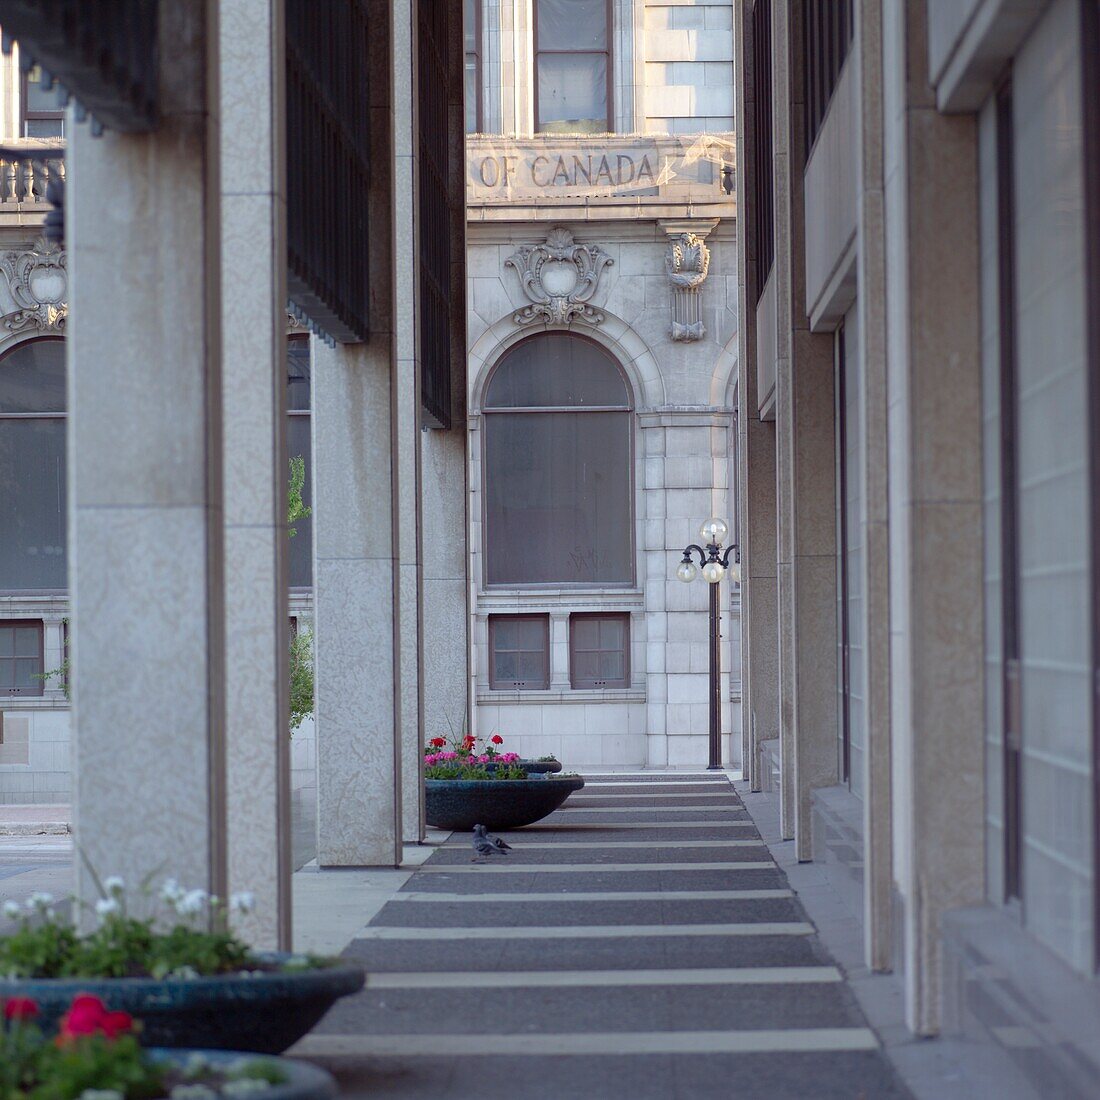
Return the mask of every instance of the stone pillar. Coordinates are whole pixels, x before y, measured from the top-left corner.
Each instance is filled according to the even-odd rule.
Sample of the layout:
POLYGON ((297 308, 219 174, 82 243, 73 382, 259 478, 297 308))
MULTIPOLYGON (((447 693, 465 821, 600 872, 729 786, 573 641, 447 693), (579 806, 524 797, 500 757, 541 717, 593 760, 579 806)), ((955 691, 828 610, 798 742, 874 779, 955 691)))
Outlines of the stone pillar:
POLYGON ((892 787, 895 877, 902 902, 907 1023, 920 1035, 939 1031, 940 915, 949 908, 980 904, 984 897, 982 503, 977 128, 975 115, 940 115, 929 83, 925 4, 917 0, 907 5, 883 5, 884 128, 887 284, 891 298, 887 350, 889 452, 892 787))
MULTIPOLYGON (((737 428, 739 435, 738 461, 741 567, 742 734, 745 775, 754 791, 761 790, 760 743, 779 736, 777 587, 776 444, 773 424, 760 420, 758 386, 755 294, 757 245, 751 238, 751 227, 742 222, 738 226, 738 297, 748 307, 742 310, 738 339, 737 428)), ((749 28, 742 2, 734 7, 736 72, 735 128, 740 137, 736 175, 737 209, 745 209, 755 166, 752 161, 753 90, 751 79, 752 42, 746 39, 749 28)))
POLYGON ((863 647, 867 749, 863 808, 865 961, 874 970, 888 970, 892 965, 892 900, 893 880, 890 769, 890 648, 889 533, 886 338, 887 301, 884 192, 883 188, 882 15, 880 0, 858 0, 854 7, 855 37, 852 56, 858 65, 857 222, 858 339, 863 363, 862 419, 865 437, 860 478, 864 488, 865 529, 864 573, 862 583, 867 644, 863 647))
POLYGON ((800 7, 773 6, 776 194, 788 198, 776 208, 776 263, 779 345, 777 372, 778 510, 782 783, 783 835, 796 840, 799 860, 812 860, 811 791, 837 782, 837 651, 834 364, 832 334, 811 334, 805 310, 804 145, 800 7))
POLYGON ((418 356, 419 254, 416 211, 418 142, 413 109, 417 79, 416 48, 413 27, 415 4, 403 0, 393 8, 392 32, 394 176, 394 238, 402 244, 393 251, 395 299, 402 306, 394 314, 394 382, 391 400, 394 429, 394 464, 395 552, 397 560, 398 727, 401 746, 402 830, 404 839, 416 843, 423 838, 422 753, 424 734, 421 718, 422 698, 421 653, 421 526, 420 364, 418 356))
POLYGON ((290 949, 289 669, 285 324, 286 320, 286 201, 283 92, 283 4, 274 0, 224 0, 219 9, 222 254, 248 276, 222 278, 223 347, 227 820, 229 890, 250 890, 257 898, 254 912, 234 919, 240 932, 258 947, 290 949))
MULTIPOLYGON (((222 494, 217 103, 209 101, 206 65, 216 59, 205 0, 162 0, 160 7, 160 124, 153 133, 92 135, 86 123, 70 127, 66 213, 71 297, 68 333, 70 581, 73 601, 75 826, 82 854, 99 875, 121 874, 133 888, 146 876, 165 875, 224 896, 227 883, 225 813, 222 494)), ((78 858, 76 892, 87 903, 97 896, 93 877, 78 858)))
POLYGON ((365 343, 331 347, 312 339, 313 419, 315 646, 315 711, 318 770, 318 861, 321 866, 375 866, 399 864, 402 856, 401 752, 395 684, 396 598, 392 492, 390 334, 382 333, 365 343))

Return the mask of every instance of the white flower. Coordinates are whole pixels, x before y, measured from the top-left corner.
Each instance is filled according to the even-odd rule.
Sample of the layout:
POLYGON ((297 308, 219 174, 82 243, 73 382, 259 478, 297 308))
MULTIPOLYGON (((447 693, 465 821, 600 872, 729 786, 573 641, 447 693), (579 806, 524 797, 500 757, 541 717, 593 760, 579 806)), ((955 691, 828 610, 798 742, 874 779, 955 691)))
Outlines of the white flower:
POLYGON ((267 1081, 259 1078, 249 1078, 245 1077, 227 1081, 221 1086, 221 1095, 226 1096, 251 1096, 270 1091, 272 1087, 267 1081))
POLYGON ((118 914, 121 910, 121 906, 119 901, 116 897, 100 898, 96 903, 95 909, 98 916, 102 919, 112 915, 118 914))
POLYGON ((217 1093, 203 1084, 181 1084, 173 1087, 169 1094, 170 1100, 217 1100, 217 1093))
POLYGON ((210 1066, 209 1061, 205 1055, 197 1051, 189 1054, 183 1068, 184 1076, 189 1078, 201 1076, 206 1073, 210 1066))
POLYGON ((175 906, 185 893, 177 880, 171 878, 165 880, 160 890, 160 899, 171 905, 175 906))
POLYGON ((233 894, 230 898, 230 908, 234 913, 246 914, 252 912, 255 907, 255 895, 249 891, 242 891, 233 894))
POLYGON ((116 896, 124 893, 125 889, 125 884, 123 879, 119 876, 109 876, 104 881, 104 889, 107 894, 116 896))
POLYGON ((179 980, 192 980, 196 979, 200 976, 197 970, 189 964, 176 968, 168 973, 166 977, 179 980))
POLYGON ((113 1089, 84 1089, 79 1097, 79 1100, 125 1100, 123 1094, 113 1089))
POLYGON ((201 912, 208 899, 207 891, 200 889, 194 889, 189 891, 176 901, 175 906, 177 913, 181 915, 193 915, 201 912))
POLYGON ((26 908, 31 911, 36 911, 47 915, 51 915, 51 908, 54 902, 54 896, 47 892, 35 892, 31 894, 26 903, 26 908))
POLYGON ((5 916, 11 919, 16 919, 22 914, 22 906, 17 902, 13 900, 9 900, 4 903, 3 910, 5 916))

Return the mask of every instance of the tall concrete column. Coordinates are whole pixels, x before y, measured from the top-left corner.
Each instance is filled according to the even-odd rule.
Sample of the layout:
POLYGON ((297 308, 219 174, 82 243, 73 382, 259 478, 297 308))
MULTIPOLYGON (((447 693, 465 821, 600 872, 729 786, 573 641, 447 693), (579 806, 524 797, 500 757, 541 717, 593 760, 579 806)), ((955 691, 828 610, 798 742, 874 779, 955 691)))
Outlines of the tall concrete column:
MULTIPOLYGON (((146 876, 165 874, 224 896, 227 882, 225 815, 222 494, 217 106, 207 95, 217 60, 216 28, 206 23, 212 6, 203 0, 162 0, 160 7, 160 123, 153 133, 91 135, 88 125, 72 125, 68 144, 69 184, 66 211, 71 296, 68 334, 70 577, 73 611, 76 839, 87 862, 100 875, 119 873, 134 887, 146 876)), ((94 901, 96 887, 83 858, 76 861, 78 896, 94 901)))
POLYGON ((424 733, 421 719, 423 679, 420 660, 422 577, 420 504, 421 500, 420 392, 421 382, 417 335, 419 320, 419 250, 416 212, 418 143, 416 125, 417 54, 415 36, 415 2, 400 0, 393 8, 392 30, 394 174, 394 236, 401 245, 393 250, 396 301, 401 304, 394 317, 394 384, 391 398, 394 433, 395 556, 397 561, 398 719, 401 754, 403 839, 418 843, 423 837, 422 756, 424 733))
POLYGON ((779 352, 777 363, 778 521, 782 785, 782 823, 785 836, 796 839, 799 859, 812 860, 811 792, 837 781, 837 659, 834 364, 832 334, 811 334, 805 307, 804 125, 801 52, 801 7, 773 6, 774 87, 776 195, 786 200, 776 202, 776 263, 779 352))
MULTIPOLYGON (((760 419, 757 373, 756 309, 745 308, 738 336, 737 429, 739 435, 738 462, 741 568, 742 735, 744 772, 753 791, 761 790, 760 743, 778 736, 778 657, 775 426, 760 419)), ((736 177, 737 209, 745 209, 755 167, 752 159, 754 106, 751 73, 752 46, 743 3, 737 2, 734 9, 735 74, 735 130, 740 136, 736 177)), ((750 226, 741 221, 738 228, 737 272, 739 301, 754 303, 757 274, 757 245, 750 226)))
POLYGON ((977 128, 975 115, 940 115, 929 83, 925 3, 916 0, 908 5, 883 5, 886 256, 891 319, 888 329, 890 555, 894 841, 895 876, 903 906, 907 1021, 919 1035, 939 1030, 940 915, 949 908, 980 904, 984 896, 982 504, 977 128))
POLYGON ((864 928, 866 964, 875 970, 888 970, 892 964, 893 863, 892 858, 890 704, 891 691, 889 558, 890 548, 888 484, 889 454, 887 423, 887 295, 883 167, 882 40, 882 6, 879 0, 860 0, 854 7, 855 37, 852 56, 858 67, 857 213, 858 344, 862 350, 863 391, 860 397, 864 439, 860 480, 864 488, 864 571, 859 591, 863 592, 867 644, 863 647, 867 752, 865 762, 863 817, 864 857, 864 928))
POLYGON ((333 346, 312 339, 313 419, 315 650, 315 711, 318 770, 318 861, 321 866, 375 866, 400 864, 402 854, 401 787, 401 748, 395 692, 396 624, 391 435, 391 338, 386 332, 365 343, 333 346))
POLYGON ((223 345, 227 808, 230 891, 251 890, 257 901, 253 913, 234 918, 240 932, 259 948, 290 948, 290 901, 288 575, 285 328, 286 324, 286 219, 283 6, 278 0, 226 0, 219 5, 222 251, 248 277, 222 279, 223 345))

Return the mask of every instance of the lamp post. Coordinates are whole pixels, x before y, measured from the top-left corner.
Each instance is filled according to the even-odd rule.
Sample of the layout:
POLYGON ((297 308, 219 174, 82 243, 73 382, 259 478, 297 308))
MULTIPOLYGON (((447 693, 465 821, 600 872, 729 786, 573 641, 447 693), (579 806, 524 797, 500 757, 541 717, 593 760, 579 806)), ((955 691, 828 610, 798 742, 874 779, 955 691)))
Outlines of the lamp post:
POLYGON ((700 527, 700 538, 704 546, 689 544, 685 549, 676 573, 679 580, 689 583, 695 579, 701 569, 703 577, 709 584, 709 626, 710 630, 709 677, 709 770, 721 770, 721 693, 720 610, 719 595, 720 583, 728 569, 733 580, 740 580, 740 562, 739 549, 735 544, 722 549, 729 528, 723 519, 711 518, 700 527), (693 553, 699 556, 699 568, 694 564, 693 553), (732 554, 733 558, 732 568, 729 561, 732 554))

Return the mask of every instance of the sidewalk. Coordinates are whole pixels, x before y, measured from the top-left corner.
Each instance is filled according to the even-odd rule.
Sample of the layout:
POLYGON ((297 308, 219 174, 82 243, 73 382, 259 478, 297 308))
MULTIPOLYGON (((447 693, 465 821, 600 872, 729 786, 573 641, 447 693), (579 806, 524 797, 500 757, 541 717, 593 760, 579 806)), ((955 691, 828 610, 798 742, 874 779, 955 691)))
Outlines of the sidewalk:
POLYGON ((66 804, 0 804, 0 836, 64 835, 71 832, 71 807, 66 804))
POLYGON ((735 1095, 741 1100, 902 1100, 910 1095, 894 1073, 842 974, 828 954, 727 778, 710 775, 591 776, 585 789, 540 825, 503 835, 516 849, 510 856, 475 862, 467 835, 456 835, 433 853, 359 934, 345 954, 364 960, 369 976, 365 991, 341 1002, 293 1051, 333 1070, 346 1097, 458 1098, 539 1100, 569 1096, 639 1100, 688 1100, 735 1095))

